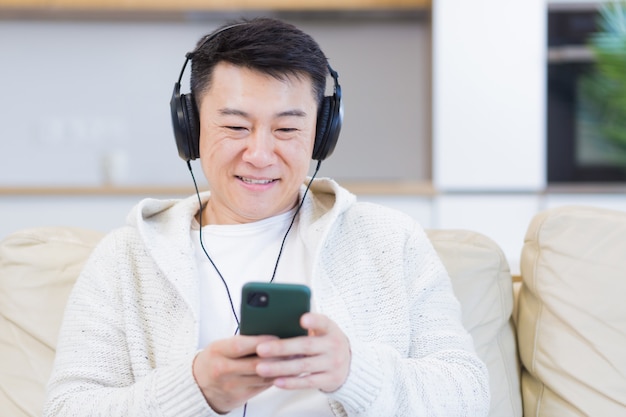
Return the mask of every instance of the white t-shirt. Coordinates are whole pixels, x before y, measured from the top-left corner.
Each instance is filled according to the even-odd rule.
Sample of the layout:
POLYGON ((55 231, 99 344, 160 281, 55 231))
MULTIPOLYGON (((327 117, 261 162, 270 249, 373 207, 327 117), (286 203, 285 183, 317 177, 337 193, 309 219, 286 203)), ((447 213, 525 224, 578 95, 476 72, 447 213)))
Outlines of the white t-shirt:
MULTIPOLYGON (((289 212, 253 223, 230 225, 207 225, 202 228, 202 237, 206 251, 215 264, 214 268, 200 244, 199 226, 197 222, 192 229, 192 240, 195 246, 200 275, 200 320, 199 349, 203 348, 214 341, 233 336, 237 329, 234 313, 239 317, 240 311, 241 289, 246 282, 252 281, 269 282, 275 267, 281 244, 296 209, 289 212), (222 281, 215 267, 219 270, 227 286, 222 281)), ((314 417, 333 416, 326 398, 319 390, 283 390, 272 387, 249 401, 246 415, 257 417, 267 416, 278 417, 283 416, 314 417)), ((297 233, 297 224, 294 224, 289 233, 279 261, 274 282, 283 282, 309 284, 311 266, 306 263, 303 244, 297 233)), ((239 408, 226 415, 243 416, 243 408, 239 408)))

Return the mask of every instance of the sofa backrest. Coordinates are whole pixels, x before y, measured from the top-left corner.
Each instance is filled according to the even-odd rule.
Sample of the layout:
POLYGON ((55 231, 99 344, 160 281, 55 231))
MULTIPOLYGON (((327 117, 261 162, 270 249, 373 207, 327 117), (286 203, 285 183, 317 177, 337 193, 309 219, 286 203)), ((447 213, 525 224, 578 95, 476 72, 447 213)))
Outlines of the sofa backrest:
POLYGON ((94 231, 63 227, 47 227, 19 231, 0 241, 0 362, 0 415, 15 417, 33 417, 41 415, 46 385, 51 371, 57 338, 66 300, 83 264, 102 234, 94 231))
POLYGON ((522 385, 525 415, 538 417, 567 416, 626 416, 626 212, 587 207, 560 207, 545 211, 535 216, 528 228, 523 249, 521 262, 522 284, 519 294, 517 318, 520 355, 523 366, 522 385))
POLYGON ((499 246, 489 238, 477 232, 465 230, 427 230, 429 237, 450 275, 455 293, 461 304, 464 325, 473 337, 477 353, 489 369, 491 398, 490 417, 522 417, 522 404, 520 386, 520 372, 516 344, 515 329, 512 318, 513 302, 512 278, 507 260, 499 246))

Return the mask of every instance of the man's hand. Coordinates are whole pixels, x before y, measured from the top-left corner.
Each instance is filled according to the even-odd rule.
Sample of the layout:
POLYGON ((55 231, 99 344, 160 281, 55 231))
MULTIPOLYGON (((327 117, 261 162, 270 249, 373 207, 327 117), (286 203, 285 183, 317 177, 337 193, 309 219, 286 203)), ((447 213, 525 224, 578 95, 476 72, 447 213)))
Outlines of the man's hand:
POLYGON ((303 315, 300 321, 301 326, 309 331, 309 336, 284 339, 265 340, 256 346, 256 353, 261 360, 254 363, 256 374, 265 382, 273 381, 274 386, 285 389, 318 389, 324 392, 333 392, 340 388, 347 378, 350 370, 351 354, 348 338, 332 320, 321 314, 308 313, 303 315))
POLYGON ((244 404, 252 397, 272 386, 273 378, 262 377, 257 374, 256 369, 261 360, 255 355, 258 344, 277 339, 273 336, 235 336, 230 338, 216 341, 197 354, 194 360, 192 369, 194 377, 209 405, 218 413, 226 413, 244 404))

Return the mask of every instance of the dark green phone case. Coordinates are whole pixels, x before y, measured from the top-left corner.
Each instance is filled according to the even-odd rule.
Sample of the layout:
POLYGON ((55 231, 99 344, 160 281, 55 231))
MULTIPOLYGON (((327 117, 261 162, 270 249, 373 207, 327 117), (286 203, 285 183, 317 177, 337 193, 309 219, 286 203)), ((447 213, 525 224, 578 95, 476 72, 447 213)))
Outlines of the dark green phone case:
POLYGON ((310 310, 310 291, 309 286, 298 284, 272 283, 250 282, 243 285, 240 315, 240 335, 273 335, 284 338, 306 335, 307 331, 300 326, 299 321, 301 316, 310 310))

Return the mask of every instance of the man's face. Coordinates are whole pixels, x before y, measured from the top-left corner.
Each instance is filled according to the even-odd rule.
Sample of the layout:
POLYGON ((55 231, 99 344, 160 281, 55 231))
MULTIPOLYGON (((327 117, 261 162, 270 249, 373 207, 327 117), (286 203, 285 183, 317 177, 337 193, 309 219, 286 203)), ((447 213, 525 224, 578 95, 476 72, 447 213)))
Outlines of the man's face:
POLYGON ((222 62, 215 67, 210 88, 201 98, 199 105, 200 129, 200 155, 202 167, 211 189, 211 195, 204 220, 212 224, 228 224, 245 223, 263 219, 285 212, 293 208, 298 200, 298 191, 308 172, 314 141, 317 112, 317 104, 313 95, 312 83, 309 77, 289 77, 282 81, 265 74, 249 69, 222 62))

